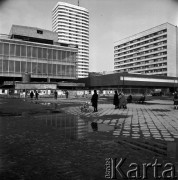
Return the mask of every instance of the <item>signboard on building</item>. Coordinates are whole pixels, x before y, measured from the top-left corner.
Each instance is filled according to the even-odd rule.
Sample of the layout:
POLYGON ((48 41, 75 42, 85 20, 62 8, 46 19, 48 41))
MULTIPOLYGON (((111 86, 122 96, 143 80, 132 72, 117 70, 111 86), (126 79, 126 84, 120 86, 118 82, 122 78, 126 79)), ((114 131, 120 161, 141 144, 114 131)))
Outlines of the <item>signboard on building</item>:
POLYGON ((23 89, 36 90, 34 89, 43 90, 53 90, 57 89, 57 84, 55 83, 16 83, 15 85, 15 89, 19 89, 19 90, 23 89))
POLYGON ((67 82, 69 83, 65 82, 60 82, 56 84, 60 87, 85 87, 85 84, 83 83, 77 83, 67 82))
POLYGON ((4 81, 3 85, 14 85, 14 81, 4 81))

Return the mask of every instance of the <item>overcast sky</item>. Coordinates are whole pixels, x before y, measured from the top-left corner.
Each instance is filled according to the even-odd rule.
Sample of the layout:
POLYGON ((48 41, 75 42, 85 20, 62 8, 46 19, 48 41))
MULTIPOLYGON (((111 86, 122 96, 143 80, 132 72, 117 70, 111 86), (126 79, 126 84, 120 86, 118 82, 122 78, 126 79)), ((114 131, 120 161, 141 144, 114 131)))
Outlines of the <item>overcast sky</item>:
MULTIPOLYGON (((178 0, 80 0, 80 6, 84 7, 89 10, 90 20, 90 34, 89 38, 90 42, 90 72, 93 71, 101 72, 102 71, 114 71, 114 42, 129 36, 161 24, 167 22, 177 26, 178 24, 178 0)), ((0 0, 0 34, 8 34, 12 25, 13 24, 29 26, 42 28, 52 30, 52 10, 58 1, 59 0, 0 0)), ((64 0, 61 2, 67 2, 76 5, 78 4, 78 0, 64 0)))

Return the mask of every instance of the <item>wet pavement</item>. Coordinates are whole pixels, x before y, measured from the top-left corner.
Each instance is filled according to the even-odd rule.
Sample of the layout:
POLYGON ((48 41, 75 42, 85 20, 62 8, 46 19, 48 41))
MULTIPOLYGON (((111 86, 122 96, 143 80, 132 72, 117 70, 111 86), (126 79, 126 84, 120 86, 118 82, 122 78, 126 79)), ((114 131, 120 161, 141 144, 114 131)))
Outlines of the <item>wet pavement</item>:
POLYGON ((178 110, 173 109, 172 101, 167 102, 161 101, 161 102, 157 101, 153 103, 141 104, 128 104, 126 109, 114 109, 114 106, 111 104, 100 104, 98 108, 98 112, 93 113, 93 109, 90 105, 89 112, 85 113, 81 112, 80 107, 70 107, 65 111, 71 114, 77 115, 90 120, 96 122, 100 124, 106 124, 110 126, 114 126, 115 130, 113 132, 113 136, 118 136, 122 135, 126 137, 130 137, 135 139, 139 138, 152 139, 156 139, 166 141, 174 141, 178 136, 178 110))
POLYGON ((156 157, 163 162, 172 160, 175 164, 177 161, 177 149, 178 127, 178 110, 174 110, 171 101, 154 101, 143 104, 128 104, 127 109, 114 109, 113 104, 103 103, 98 105, 98 112, 93 113, 93 109, 90 105, 88 113, 81 112, 81 106, 87 99, 58 99, 57 101, 53 99, 45 99, 38 101, 9 100, 1 99, 0 104, 0 123, 1 129, 0 133, 2 149, 0 153, 1 165, 0 164, 1 179, 11 178, 20 179, 90 179, 104 179, 105 170, 104 166, 106 158, 127 157, 129 160, 128 164, 134 162, 142 163, 150 160, 156 157))

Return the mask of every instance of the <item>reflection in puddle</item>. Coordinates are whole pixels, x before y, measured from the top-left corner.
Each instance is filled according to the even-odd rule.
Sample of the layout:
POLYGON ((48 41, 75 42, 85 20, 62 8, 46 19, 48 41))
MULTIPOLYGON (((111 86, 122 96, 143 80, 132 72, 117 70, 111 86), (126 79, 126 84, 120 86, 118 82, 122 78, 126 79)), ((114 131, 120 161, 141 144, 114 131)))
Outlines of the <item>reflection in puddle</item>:
POLYGON ((48 106, 52 104, 52 103, 45 102, 43 103, 38 103, 42 105, 47 105, 48 106))
POLYGON ((87 124, 88 123, 78 117, 73 115, 59 114, 61 115, 49 115, 42 118, 45 120, 47 126, 51 126, 57 128, 59 135, 60 135, 66 139, 70 139, 73 140, 85 138, 87 134, 88 129, 87 124))
POLYGON ((106 124, 101 124, 94 122, 90 123, 88 125, 89 130, 88 128, 89 133, 90 132, 94 131, 105 132, 113 131, 114 130, 114 126, 110 126, 106 124))

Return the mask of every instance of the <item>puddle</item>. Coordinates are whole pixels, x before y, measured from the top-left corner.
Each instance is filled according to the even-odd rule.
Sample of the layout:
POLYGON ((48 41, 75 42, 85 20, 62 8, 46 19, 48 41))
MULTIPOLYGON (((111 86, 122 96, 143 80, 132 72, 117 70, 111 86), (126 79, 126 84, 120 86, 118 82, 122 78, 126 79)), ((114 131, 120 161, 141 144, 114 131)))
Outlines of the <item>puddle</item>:
POLYGON ((2 113, 1 111, 0 116, 5 117, 13 117, 11 116, 16 117, 21 117, 22 115, 22 113, 2 113))
POLYGON ((45 102, 43 103, 37 103, 41 105, 49 106, 55 103, 49 103, 45 102))
POLYGON ((152 111, 163 112, 169 112, 171 110, 161 109, 152 109, 152 111))
POLYGON ((57 115, 53 115, 39 116, 38 119, 45 121, 46 126, 50 126, 55 128, 61 136, 71 139, 77 139, 86 138, 88 133, 88 132, 92 132, 96 131, 101 132, 107 132, 114 131, 115 127, 114 126, 110 126, 106 124, 101 124, 94 122, 89 122, 81 119, 76 116, 72 115, 60 114, 55 114, 57 115))
POLYGON ((88 126, 87 128, 88 123, 85 121, 75 116, 71 115, 66 115, 63 114, 59 115, 50 115, 39 117, 40 119, 45 121, 45 125, 48 126, 54 127, 58 132, 59 135, 64 138, 64 140, 68 139, 73 140, 81 139, 86 137, 88 132, 88 126))
POLYGON ((105 124, 101 124, 97 123, 93 125, 95 126, 92 126, 92 122, 89 122, 88 125, 88 131, 91 132, 95 131, 104 132, 109 132, 114 130, 115 128, 116 127, 112 126, 105 124), (96 127, 97 125, 97 129, 96 127))

